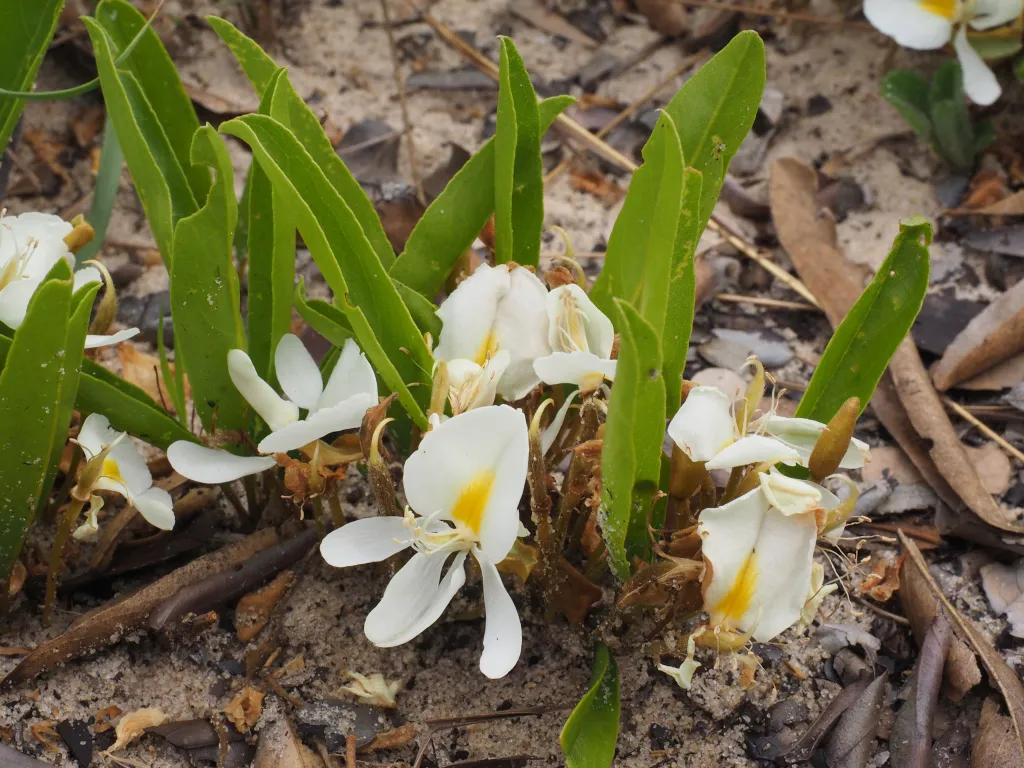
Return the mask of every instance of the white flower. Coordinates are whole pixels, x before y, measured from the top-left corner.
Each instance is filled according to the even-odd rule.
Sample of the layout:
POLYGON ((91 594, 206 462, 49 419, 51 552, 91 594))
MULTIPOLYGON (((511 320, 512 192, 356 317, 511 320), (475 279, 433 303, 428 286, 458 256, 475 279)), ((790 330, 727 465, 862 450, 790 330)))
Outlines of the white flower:
POLYGON ((525 485, 529 452, 528 431, 524 413, 505 405, 478 408, 452 418, 432 428, 404 466, 404 490, 410 506, 404 517, 375 517, 356 520, 329 534, 321 544, 321 553, 328 563, 339 568, 380 561, 411 546, 416 552, 392 579, 379 603, 367 617, 363 628, 368 640, 381 647, 394 647, 413 639, 435 623, 465 581, 464 560, 472 552, 482 572, 486 622, 480 670, 491 679, 505 676, 518 660, 523 639, 519 617, 495 567, 510 552, 520 530, 518 507, 525 485))
POLYGON ((498 382, 496 392, 509 401, 521 399, 540 382, 533 370, 533 360, 550 353, 547 340, 548 324, 544 309, 547 292, 542 282, 528 269, 515 265, 503 264, 493 267, 482 264, 442 303, 437 312, 444 325, 434 355, 435 359, 447 361, 450 367, 455 361, 466 360, 482 367, 499 352, 504 351, 509 355, 508 363, 498 382))
MULTIPOLYGON (((172 529, 175 521, 170 494, 164 489, 153 487, 151 474, 145 461, 125 433, 113 431, 106 416, 94 413, 89 415, 82 425, 77 440, 83 451, 86 463, 74 492, 75 496, 83 499, 101 489, 121 494, 151 525, 164 530, 172 529), (83 479, 89 487, 82 487, 83 479)), ((89 520, 95 522, 91 510, 89 520)), ((93 505, 99 500, 94 496, 93 505)), ((85 528, 92 527, 88 521, 85 528)), ((88 536, 87 530, 81 535, 88 536)))
POLYGON ((498 384, 509 365, 511 358, 507 350, 500 350, 481 365, 467 359, 456 359, 447 363, 449 382, 449 398, 454 416, 475 408, 494 405, 498 384))
POLYGON ((1023 0, 915 0, 864 0, 864 15, 880 31, 905 47, 917 50, 929 50, 941 48, 951 41, 962 68, 964 89, 968 97, 977 104, 986 105, 994 103, 1000 96, 1001 90, 995 75, 967 39, 967 27, 977 30, 988 30, 1008 23, 1021 16, 1023 0))
MULTIPOLYGON (((378 403, 377 384, 373 369, 354 341, 347 340, 325 387, 319 369, 299 338, 288 333, 281 339, 275 352, 275 368, 278 379, 288 399, 280 397, 269 384, 259 377, 249 356, 238 348, 228 353, 228 373, 238 390, 273 431, 258 444, 260 454, 284 453, 301 448, 329 434, 359 427, 366 411, 378 403), (309 411, 305 419, 300 418, 300 408, 309 411)), ((188 441, 178 441, 169 446, 167 454, 172 467, 181 474, 197 482, 210 483, 228 482, 272 468, 277 461, 270 455, 250 457, 238 456, 223 450, 213 449, 188 441)))
POLYGON ((577 284, 562 285, 547 295, 547 309, 549 325, 548 340, 553 353, 535 360, 534 369, 538 377, 547 384, 574 384, 584 392, 591 392, 600 387, 605 379, 614 380, 617 361, 610 359, 614 341, 614 329, 610 320, 603 314, 577 284))
MULTIPOLYGON (((13 216, 0 218, 0 321, 13 330, 18 328, 24 320, 30 300, 51 269, 62 259, 74 270, 75 260, 64 239, 75 229, 72 224, 55 215, 31 212, 13 216)), ((107 346, 133 337, 140 332, 136 327, 110 335, 87 335, 85 349, 107 346)), ((93 266, 74 271, 74 291, 92 282, 101 282, 101 274, 93 266)))
POLYGON ((659 663, 657 666, 658 670, 668 675, 674 679, 679 687, 685 690, 690 690, 694 673, 702 666, 701 663, 695 660, 695 646, 697 633, 691 633, 687 641, 687 654, 685 659, 682 664, 677 667, 673 667, 659 663))
POLYGON ((816 485, 773 472, 761 474, 759 487, 720 507, 705 509, 700 515, 697 529, 702 541, 702 553, 708 567, 703 585, 704 609, 709 615, 712 628, 751 633, 758 642, 767 642, 800 620, 808 600, 812 577, 813 554, 821 520, 827 516, 827 510, 840 503, 833 495, 816 485))
MULTIPOLYGON (((815 443, 826 426, 814 420, 780 417, 770 413, 751 423, 742 431, 738 425, 731 400, 718 388, 707 386, 697 386, 690 390, 684 402, 669 424, 668 433, 676 444, 692 461, 704 462, 707 469, 727 469, 754 463, 777 462, 806 465, 815 443)), ((862 467, 868 455, 868 445, 853 438, 840 466, 847 469, 862 467)))

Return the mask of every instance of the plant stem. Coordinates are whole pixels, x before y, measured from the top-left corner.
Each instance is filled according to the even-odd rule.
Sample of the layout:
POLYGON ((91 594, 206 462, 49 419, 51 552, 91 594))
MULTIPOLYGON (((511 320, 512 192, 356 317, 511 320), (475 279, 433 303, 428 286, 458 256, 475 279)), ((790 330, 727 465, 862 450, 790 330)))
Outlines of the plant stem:
POLYGON ((74 499, 61 519, 51 553, 49 567, 47 575, 47 584, 43 615, 43 627, 49 627, 53 606, 56 596, 58 575, 62 562, 62 552, 69 536, 84 506, 84 502, 74 499))
POLYGON ((341 527, 345 522, 345 516, 340 501, 339 490, 336 485, 328 496, 328 501, 331 513, 332 522, 335 528, 341 527))

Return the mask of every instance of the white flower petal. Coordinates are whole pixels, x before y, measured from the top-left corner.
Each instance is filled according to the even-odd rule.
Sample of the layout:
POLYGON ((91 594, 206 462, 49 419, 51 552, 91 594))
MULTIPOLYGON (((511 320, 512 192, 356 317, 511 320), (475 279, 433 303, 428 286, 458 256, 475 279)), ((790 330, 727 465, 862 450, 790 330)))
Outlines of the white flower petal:
POLYGON ((98 487, 116 491, 127 497, 140 494, 152 486, 152 477, 145 460, 127 435, 115 443, 107 455, 103 467, 103 477, 98 487))
POLYGON ((449 382, 449 397, 455 414, 481 407, 492 405, 495 401, 498 382, 509 364, 510 356, 506 350, 500 350, 481 367, 471 360, 456 360, 448 362, 449 382))
POLYGON ((966 27, 962 24, 954 37, 953 44, 962 69, 964 92, 974 103, 985 106, 993 104, 1001 94, 1001 88, 994 73, 970 44, 966 35, 966 27))
POLYGON ((548 341, 553 351, 588 351, 604 359, 609 358, 614 342, 614 329, 610 320, 597 307, 582 288, 575 284, 567 284, 553 290, 547 295, 548 333, 548 341), (577 325, 582 326, 577 329, 584 334, 585 346, 580 341, 569 336, 569 329, 575 330, 577 325))
POLYGON ((446 559, 443 555, 415 554, 391 580, 380 602, 368 615, 364 623, 364 633, 371 642, 380 647, 394 647, 413 639, 434 624, 465 582, 464 562, 467 553, 459 552, 442 580, 440 575, 446 559))
POLYGON ((140 333, 139 328, 132 328, 124 329, 113 334, 107 335, 96 335, 90 334, 86 336, 84 347, 86 349, 91 349, 109 346, 125 341, 134 337, 140 333))
POLYGON ((737 438, 737 429, 730 399, 716 387, 698 386, 690 390, 685 401, 670 421, 667 432, 677 446, 693 461, 708 461, 730 444, 737 438))
POLYGON ((90 504, 86 514, 86 520, 75 529, 71 536, 77 541, 84 541, 91 542, 96 540, 99 528, 98 521, 98 511, 104 506, 103 498, 97 495, 91 495, 90 504))
POLYGON ((167 448, 167 457, 173 469, 182 475, 197 482, 208 484, 218 484, 233 481, 249 475, 260 473, 276 465, 275 459, 270 456, 239 456, 223 450, 209 448, 189 441, 177 441, 167 448))
POLYGON ((1017 19, 1024 10, 1024 0, 976 0, 973 10, 973 15, 969 23, 970 27, 976 30, 988 30, 1009 23, 1017 19))
POLYGON ((37 279, 19 279, 12 282, 0 290, 0 321, 15 331, 24 320, 29 303, 36 289, 42 283, 42 278, 37 279))
POLYGON ((365 393, 355 395, 339 404, 312 413, 307 419, 294 422, 268 435, 258 445, 259 452, 264 454, 283 453, 297 449, 332 433, 355 428, 361 424, 366 411, 377 404, 377 396, 365 393))
MULTIPOLYGON (((818 439, 825 428, 824 424, 810 419, 773 416, 766 416, 756 422, 756 427, 763 430, 767 434, 778 439, 798 452, 800 464, 806 465, 818 439)), ((860 469, 869 457, 869 447, 865 442, 853 438, 839 466, 843 469, 860 469)))
POLYGON ((546 454, 553 444, 558 435, 561 430, 570 407, 581 391, 575 389, 565 400, 552 421, 542 434, 541 439, 542 452, 546 454))
POLYGON ((298 420, 299 414, 298 406, 280 397, 269 384, 259 377, 249 356, 242 349, 232 349, 228 355, 228 367, 230 378, 240 393, 268 425, 271 429, 276 431, 298 420))
POLYGON ((375 405, 378 398, 378 390, 376 378, 372 366, 354 341, 350 339, 345 342, 336 365, 316 405, 315 410, 320 410, 337 405, 357 394, 371 394, 375 405))
POLYGON ((509 352, 510 362, 498 385, 498 393, 508 401, 521 399, 540 383, 533 369, 533 360, 551 353, 548 343, 548 317, 545 309, 547 290, 538 277, 529 269, 522 267, 510 267, 510 289, 502 299, 494 320, 493 329, 498 342, 498 349, 509 352))
POLYGON ((150 487, 141 494, 133 496, 130 501, 148 523, 162 530, 172 530, 175 523, 172 498, 168 492, 162 488, 150 487))
POLYGON ((301 408, 309 410, 315 408, 323 390, 322 376, 315 362, 300 339, 293 334, 286 334, 280 339, 275 352, 275 373, 284 393, 290 400, 301 408))
POLYGON ((544 382, 550 385, 561 384, 572 384, 587 392, 595 391, 605 379, 614 380, 617 361, 604 359, 590 352, 556 352, 534 361, 534 369, 538 377, 544 382))
POLYGON ((410 537, 403 517, 387 516, 379 516, 354 520, 331 532, 321 541, 320 552, 327 563, 335 567, 346 567, 381 561, 408 547, 410 542, 410 537))
POLYGON ((91 266, 87 266, 74 272, 73 290, 77 291, 84 286, 93 283, 103 282, 101 274, 97 268, 91 266))
POLYGON ((443 324, 438 344, 434 352, 434 357, 439 360, 470 359, 482 364, 488 351, 497 341, 493 335, 493 327, 499 303, 509 290, 510 280, 508 266, 503 264, 494 268, 482 263, 469 277, 462 281, 440 306, 437 313, 443 324))
POLYGON ((710 583, 704 587, 705 605, 713 624, 743 631, 754 629, 754 638, 760 642, 768 642, 797 621, 806 600, 817 530, 813 515, 785 515, 770 507, 762 491, 758 488, 723 506, 701 512, 698 530, 703 542, 701 552, 710 565, 710 583))
MULTIPOLYGON (((933 50, 941 47, 949 41, 952 34, 953 17, 938 14, 926 9, 919 0, 865 0, 863 9, 865 16, 874 27, 904 47, 919 50, 933 50)), ((956 7, 955 2, 948 2, 951 9, 956 7)), ((928 3, 929 7, 935 7, 937 3, 928 3)))
POLYGON ((499 573, 494 565, 483 552, 475 549, 473 552, 481 568, 486 616, 484 646, 480 661, 481 672, 490 679, 503 678, 515 665, 520 657, 522 646, 522 627, 517 610, 502 581, 499 573))
POLYGON ((812 513, 821 506, 822 498, 821 488, 812 483, 786 476, 779 472, 759 474, 761 489, 770 505, 785 515, 812 513))
POLYGON ((87 459, 91 458, 101 452, 103 448, 112 443, 121 434, 110 427, 109 418, 96 412, 87 417, 81 426, 77 440, 84 451, 87 459))
POLYGON ((779 462, 794 463, 800 460, 800 455, 795 449, 776 439, 760 435, 747 435, 727 446, 706 463, 706 469, 724 469, 764 462, 779 462))
POLYGON ((505 405, 473 409, 443 422, 425 435, 419 447, 407 460, 404 470, 404 488, 409 505, 423 516, 440 512, 445 519, 453 519, 477 532, 481 548, 492 562, 500 562, 514 545, 518 528, 518 507, 525 485, 529 453, 527 424, 523 412, 505 405))

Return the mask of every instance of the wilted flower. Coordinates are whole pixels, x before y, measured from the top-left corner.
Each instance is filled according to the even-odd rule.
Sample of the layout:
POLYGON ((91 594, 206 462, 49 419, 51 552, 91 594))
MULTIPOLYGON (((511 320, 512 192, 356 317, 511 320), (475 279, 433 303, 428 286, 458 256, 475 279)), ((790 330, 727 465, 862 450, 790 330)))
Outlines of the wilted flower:
POLYGON ((548 320, 543 307, 548 291, 532 271, 514 264, 500 264, 494 267, 482 264, 452 292, 439 308, 437 314, 444 324, 434 353, 435 359, 447 361, 450 368, 463 360, 483 368, 502 351, 508 353, 508 361, 497 382, 496 391, 506 400, 517 400, 529 393, 540 381, 533 369, 533 360, 550 353, 547 340, 548 320))
MULTIPOLYGON (((258 375, 249 356, 238 348, 228 353, 228 373, 238 390, 273 431, 258 444, 260 454, 284 453, 301 448, 329 434, 359 427, 366 410, 378 403, 376 379, 372 368, 353 340, 347 340, 325 387, 319 368, 297 336, 288 333, 281 339, 275 352, 275 368, 278 379, 288 399, 280 397, 271 386, 258 375), (306 418, 300 419, 300 408, 308 410, 306 418)), ((240 456, 187 441, 177 441, 167 449, 168 460, 177 472, 193 480, 205 483, 223 483, 266 470, 277 464, 273 456, 240 456)))
POLYGON ((76 538, 88 538, 90 533, 95 531, 95 515, 103 501, 96 495, 96 491, 110 491, 120 494, 151 524, 163 530, 172 530, 175 521, 170 494, 166 490, 152 486, 152 477, 145 460, 124 433, 112 429, 106 416, 94 413, 89 415, 82 425, 77 440, 84 454, 85 465, 72 492, 72 498, 82 503, 90 503, 89 519, 81 528, 76 538))
MULTIPOLYGON (((0 322, 16 330, 24 320, 30 300, 51 270, 62 258, 73 271, 75 262, 72 249, 76 250, 91 239, 92 230, 84 223, 78 227, 52 214, 30 212, 14 216, 0 218, 0 322), (84 230, 89 234, 80 237, 77 233, 84 230)), ((85 349, 110 345, 131 338, 140 332, 136 327, 110 335, 87 335, 85 349)), ((100 273, 95 267, 86 267, 74 272, 74 290, 78 289, 90 283, 102 281, 100 273)))
POLYGON ((614 329, 610 320, 603 314, 578 285, 570 284, 553 289, 547 296, 548 340, 553 353, 535 360, 534 369, 538 377, 547 384, 574 384, 584 392, 591 392, 599 388, 605 379, 614 380, 617 361, 610 359, 614 343, 614 329))
POLYGON ((1020 0, 903 0, 864 0, 864 15, 880 31, 905 47, 917 50, 929 50, 941 48, 951 41, 962 68, 964 92, 976 104, 987 105, 994 103, 1000 97, 1001 89, 994 74, 968 40, 966 29, 987 30, 1009 23, 1020 16, 1024 5, 1020 0))
POLYGON ((320 546, 326 562, 339 568, 381 561, 409 547, 416 552, 388 584, 381 601, 368 615, 363 628, 368 640, 381 647, 392 647, 410 641, 436 622, 466 580, 464 562, 469 552, 476 558, 482 575, 486 622, 480 669, 487 677, 500 678, 509 672, 520 657, 522 639, 521 626, 517 612, 495 566, 509 554, 520 532, 518 507, 525 485, 529 453, 528 432, 524 413, 506 405, 477 408, 434 426, 404 466, 404 490, 410 506, 403 517, 381 516, 356 520, 327 535, 320 546))
POLYGON ((703 586, 704 606, 716 631, 751 633, 757 641, 766 643, 801 619, 812 583, 812 567, 815 544, 822 522, 828 518, 828 512, 839 505, 839 499, 821 486, 773 472, 759 475, 760 486, 723 506, 702 510, 697 530, 702 540, 702 552, 707 568, 703 586))

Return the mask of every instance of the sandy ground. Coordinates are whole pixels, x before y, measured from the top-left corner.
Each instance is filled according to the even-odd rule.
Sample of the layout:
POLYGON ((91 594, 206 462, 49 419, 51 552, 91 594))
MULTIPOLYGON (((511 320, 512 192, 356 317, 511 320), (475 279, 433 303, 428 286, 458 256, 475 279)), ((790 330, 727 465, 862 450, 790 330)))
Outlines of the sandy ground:
MULTIPOLYGON (((470 759, 528 754, 550 764, 559 763, 558 734, 567 711, 585 690, 592 660, 594 634, 557 622, 550 627, 524 590, 515 595, 525 623, 522 661, 504 681, 488 681, 477 671, 483 621, 457 618, 461 610, 475 607, 478 592, 469 587, 441 622, 412 643, 396 649, 376 649, 361 634, 362 621, 384 588, 384 574, 371 566, 338 573, 317 560, 288 604, 285 627, 288 644, 278 663, 301 655, 309 672, 292 690, 307 701, 338 694, 349 670, 403 681, 394 723, 540 705, 556 707, 550 714, 439 732, 426 758, 436 765, 470 759)), ((848 151, 853 157, 842 171, 867 189, 872 204, 838 224, 839 237, 850 258, 872 266, 881 262, 903 215, 935 216, 939 211, 930 182, 934 161, 916 140, 874 145, 876 139, 906 132, 906 126, 877 92, 889 46, 879 35, 853 27, 820 26, 802 33, 780 26, 768 41, 768 83, 786 96, 782 119, 765 164, 746 183, 764 182, 772 159, 789 155, 815 163, 848 151), (810 100, 824 96, 831 106, 821 114, 808 115, 810 100)), ((745 740, 763 730, 766 711, 786 698, 805 703, 812 719, 841 687, 825 677, 826 653, 812 636, 786 633, 773 650, 760 649, 765 661, 751 690, 741 690, 736 659, 705 654, 692 692, 685 692, 656 670, 638 639, 643 632, 604 627, 600 611, 590 622, 616 650, 622 681, 623 713, 616 765, 646 768, 661 765, 754 765, 745 740)), ((126 711, 155 705, 173 720, 209 716, 222 710, 244 682, 224 670, 224 662, 239 659, 243 647, 229 627, 214 626, 190 644, 172 645, 143 633, 0 697, 0 733, 46 760, 65 761, 39 746, 29 727, 45 720, 88 718, 112 703, 126 711)), ((341 131, 366 117, 403 125, 384 29, 363 25, 382 17, 376 0, 312 1, 290 4, 270 51, 288 71, 300 94, 341 131)), ((489 51, 498 32, 512 35, 532 72, 547 83, 571 76, 594 54, 581 44, 553 45, 550 36, 507 13, 503 0, 440 0, 431 12, 457 30, 468 30, 489 51)), ((483 142, 483 119, 495 109, 493 91, 415 91, 407 99, 420 173, 445 161, 448 142, 473 150, 483 142)), ((203 24, 189 22, 174 53, 186 82, 252 109, 255 99, 229 53, 203 24)), ((804 317, 799 332, 784 328, 792 316, 766 317, 747 308, 715 303, 701 313, 697 327, 768 325, 792 341, 797 358, 776 374, 805 383, 827 337, 824 320, 804 317)), ((566 228, 579 252, 600 249, 616 212, 589 193, 574 190, 566 173, 547 190, 546 223, 566 228)), ((596 94, 627 104, 678 67, 686 55, 679 44, 667 43, 630 70, 601 83, 596 94)), ((955 547, 938 569, 949 594, 995 638, 1005 625, 988 614, 975 567, 964 566, 955 547)), ((23 601, 0 638, 6 646, 31 647, 56 634, 98 602, 81 595, 43 630, 35 606, 23 601)), ((91 185, 88 159, 73 167, 74 184, 52 199, 25 197, 9 202, 11 210, 72 210, 91 185)), ((146 241, 150 237, 125 173, 111 233, 122 240, 146 241)), ((601 49, 624 59, 660 38, 645 25, 605 23, 609 36, 601 49)), ((823 616, 878 632, 892 625, 835 595, 825 602, 823 616)), ((148 738, 125 755, 152 768, 185 765, 183 754, 148 738)), ((31 104, 25 122, 66 136, 68 105, 31 104)), ((432 38, 423 51, 428 70, 462 67, 460 56, 432 38)), ((367 756, 367 763, 409 765, 423 736, 401 749, 367 756)), ((166 272, 153 265, 126 292, 143 294, 166 286, 166 272)), ((57 64, 45 63, 41 82, 48 88, 69 85, 57 64)), ((107 249, 108 264, 147 260, 143 252, 107 249)), ((899 53, 895 64, 934 66, 938 58, 899 53)), ((200 15, 209 10, 200 3, 168 4, 168 12, 200 15)), ((239 187, 248 156, 231 140, 239 187)), ((281 704, 270 694, 259 728, 280 713, 281 704)), ((148 583, 152 572, 140 581, 114 581, 111 593, 148 583)), ((830 2, 816 2, 811 8, 825 16, 836 13, 830 2)), ((404 147, 398 168, 407 179, 413 176, 404 147)), ((399 36, 424 34, 424 24, 401 28, 399 36)), ((0 657, 0 676, 14 667, 17 659, 0 657)), ((352 514, 367 514, 365 504, 348 505, 352 514)), ((682 82, 681 77, 661 94, 664 101, 682 82)), ((865 435, 877 445, 883 438, 871 431, 865 435)), ((872 764, 885 764, 881 747, 872 764)), ((905 647, 907 630, 897 628, 905 647)))

